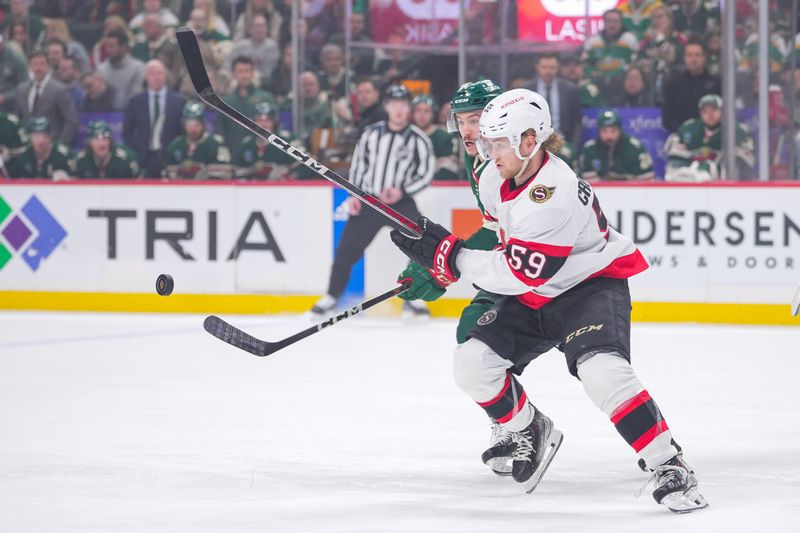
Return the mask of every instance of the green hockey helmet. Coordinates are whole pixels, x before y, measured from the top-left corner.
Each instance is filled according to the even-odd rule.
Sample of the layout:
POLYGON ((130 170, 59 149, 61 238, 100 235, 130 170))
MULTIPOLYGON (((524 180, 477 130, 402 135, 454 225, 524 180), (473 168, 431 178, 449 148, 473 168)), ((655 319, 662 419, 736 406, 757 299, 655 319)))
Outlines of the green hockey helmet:
POLYGON ((606 109, 598 115, 597 124, 598 129, 605 127, 622 127, 622 120, 618 112, 610 109, 606 109))
POLYGON ((50 133, 50 125, 49 120, 45 117, 32 117, 26 124, 26 130, 28 133, 43 132, 50 133))
POLYGON ((503 91, 501 87, 489 79, 485 79, 475 82, 468 82, 461 85, 454 94, 450 102, 451 108, 447 122, 447 128, 449 132, 454 133, 458 132, 457 124, 454 116, 459 113, 477 110, 482 110, 491 100, 500 95, 503 91))
POLYGON ((87 138, 111 138, 112 134, 109 124, 103 120, 91 121, 87 126, 87 138))
POLYGON ((721 110, 723 103, 722 97, 716 94, 707 94, 700 99, 698 103, 698 110, 702 110, 703 107, 707 105, 711 105, 721 110))
POLYGON ((419 94, 414 98, 412 102, 412 106, 415 107, 419 104, 426 104, 430 106, 434 111, 437 109, 437 105, 436 101, 432 95, 428 94, 419 94))
POLYGON ((198 120, 204 123, 205 121, 205 108, 203 104, 199 102, 195 101, 190 101, 185 104, 183 109, 181 119, 183 123, 189 120, 198 120))
POLYGON ((255 111, 253 117, 266 116, 274 120, 277 116, 277 112, 272 104, 268 102, 258 102, 254 107, 255 111))

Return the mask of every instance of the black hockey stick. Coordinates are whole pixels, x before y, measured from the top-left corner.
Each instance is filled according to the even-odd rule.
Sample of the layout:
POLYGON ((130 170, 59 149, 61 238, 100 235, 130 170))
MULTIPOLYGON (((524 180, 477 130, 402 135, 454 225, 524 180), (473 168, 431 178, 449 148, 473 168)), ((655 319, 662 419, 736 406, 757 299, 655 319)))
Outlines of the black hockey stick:
POLYGON ((192 30, 186 27, 180 27, 175 34, 194 89, 204 102, 241 126, 270 143, 284 153, 292 157, 324 178, 345 189, 360 200, 390 219, 395 227, 405 235, 412 238, 419 238, 422 232, 417 224, 382 202, 377 198, 353 184, 275 134, 263 128, 222 100, 213 89, 205 67, 196 36, 192 30))
POLYGON ((318 324, 276 342, 270 342, 259 339, 233 326, 216 316, 208 316, 204 322, 204 328, 208 333, 233 346, 260 357, 264 357, 276 352, 341 321, 355 315, 407 290, 412 284, 411 279, 405 279, 402 284, 382 294, 353 307, 318 324))

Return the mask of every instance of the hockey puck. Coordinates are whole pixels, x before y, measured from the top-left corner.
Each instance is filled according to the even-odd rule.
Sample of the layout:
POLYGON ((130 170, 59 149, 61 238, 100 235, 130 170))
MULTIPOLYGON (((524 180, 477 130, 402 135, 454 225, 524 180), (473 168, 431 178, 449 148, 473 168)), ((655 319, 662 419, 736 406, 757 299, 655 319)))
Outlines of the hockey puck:
POLYGON ((161 274, 157 277, 156 284, 156 290, 159 295, 164 296, 168 296, 172 294, 174 286, 174 281, 171 275, 165 274, 161 274))

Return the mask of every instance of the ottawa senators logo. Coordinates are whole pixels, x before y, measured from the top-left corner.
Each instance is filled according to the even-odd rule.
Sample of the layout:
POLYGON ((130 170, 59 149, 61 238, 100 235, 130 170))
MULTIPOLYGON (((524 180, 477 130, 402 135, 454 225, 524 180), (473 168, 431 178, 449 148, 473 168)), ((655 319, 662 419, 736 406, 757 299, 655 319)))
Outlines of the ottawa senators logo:
POLYGON ((532 187, 530 191, 529 196, 532 201, 536 203, 543 203, 549 200, 553 195, 556 188, 554 187, 548 187, 542 184, 537 184, 532 187))
POLYGON ((483 326, 487 325, 493 322, 497 317, 497 312, 494 310, 489 310, 481 316, 477 322, 478 325, 483 326))

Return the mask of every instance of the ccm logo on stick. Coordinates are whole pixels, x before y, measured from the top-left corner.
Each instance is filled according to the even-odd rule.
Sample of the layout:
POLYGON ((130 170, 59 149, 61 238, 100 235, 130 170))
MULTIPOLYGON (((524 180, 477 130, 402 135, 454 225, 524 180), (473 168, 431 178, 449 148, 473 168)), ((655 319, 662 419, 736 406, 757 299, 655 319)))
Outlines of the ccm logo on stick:
POLYGON ((588 332, 595 331, 600 331, 603 327, 604 324, 598 324, 596 325, 591 325, 581 328, 570 334, 566 337, 565 344, 569 342, 576 337, 588 332))

